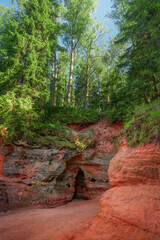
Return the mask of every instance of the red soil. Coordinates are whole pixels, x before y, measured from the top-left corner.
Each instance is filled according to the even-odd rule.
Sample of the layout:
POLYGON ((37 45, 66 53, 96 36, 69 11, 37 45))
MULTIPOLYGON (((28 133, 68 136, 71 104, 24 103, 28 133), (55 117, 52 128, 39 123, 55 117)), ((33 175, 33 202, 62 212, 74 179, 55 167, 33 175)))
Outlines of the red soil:
POLYGON ((87 200, 89 201, 81 200, 76 200, 66 205, 60 207, 49 209, 23 209, 1 214, 0 219, 0 239, 3 240, 69 240, 74 239, 79 232, 87 230, 90 226, 92 222, 98 211, 99 205, 99 199, 94 200, 87 200))

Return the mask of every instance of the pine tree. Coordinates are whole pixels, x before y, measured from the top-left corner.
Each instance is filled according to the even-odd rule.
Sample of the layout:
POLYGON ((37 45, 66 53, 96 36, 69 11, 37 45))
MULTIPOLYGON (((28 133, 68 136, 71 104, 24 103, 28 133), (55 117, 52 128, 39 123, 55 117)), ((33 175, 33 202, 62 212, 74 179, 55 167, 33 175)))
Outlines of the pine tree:
POLYGON ((51 55, 51 46, 50 35, 54 32, 55 24, 51 19, 53 4, 51 0, 34 0, 22 1, 18 1, 19 6, 19 10, 16 12, 12 10, 3 14, 1 21, 0 32, 1 30, 0 47, 1 62, 0 73, 0 110, 2 117, 1 121, 5 123, 2 127, 13 135, 16 130, 22 132, 26 135, 29 134, 31 126, 38 117, 38 111, 40 111, 43 104, 48 100, 49 90, 49 69, 48 60, 51 55))
POLYGON ((114 0, 114 10, 112 16, 118 26, 120 32, 118 36, 119 38, 117 43, 128 43, 128 48, 127 48, 124 56, 126 60, 124 67, 128 69, 128 85, 130 85, 131 93, 135 92, 139 99, 139 102, 145 102, 147 103, 153 100, 158 98, 160 94, 160 80, 159 75, 160 69, 159 65, 160 59, 160 35, 159 31, 160 19, 159 17, 160 13, 160 2, 157 0, 150 1, 140 0, 142 1, 134 0, 129 1, 127 0, 114 0))

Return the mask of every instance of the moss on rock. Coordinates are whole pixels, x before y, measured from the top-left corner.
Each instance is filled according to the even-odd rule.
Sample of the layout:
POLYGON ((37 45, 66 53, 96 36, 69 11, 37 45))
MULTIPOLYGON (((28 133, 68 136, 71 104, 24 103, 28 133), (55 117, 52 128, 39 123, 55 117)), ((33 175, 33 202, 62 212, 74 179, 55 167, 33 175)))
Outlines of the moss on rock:
POLYGON ((66 127, 67 128, 62 127, 64 128, 55 129, 54 133, 51 133, 54 135, 39 136, 34 139, 34 144, 40 144, 44 146, 48 146, 53 145, 58 149, 69 149, 73 150, 82 151, 89 147, 90 147, 94 146, 95 142, 94 132, 93 129, 89 129, 85 131, 81 132, 77 132, 74 130, 70 129, 66 127))

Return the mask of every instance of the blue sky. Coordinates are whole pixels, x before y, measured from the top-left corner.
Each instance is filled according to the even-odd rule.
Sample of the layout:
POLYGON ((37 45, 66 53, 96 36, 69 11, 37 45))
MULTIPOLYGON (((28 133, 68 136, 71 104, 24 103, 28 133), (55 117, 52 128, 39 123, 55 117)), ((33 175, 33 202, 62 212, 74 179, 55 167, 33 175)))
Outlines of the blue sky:
MULTIPOLYGON (((112 0, 98 0, 98 4, 97 11, 95 14, 96 18, 97 16, 98 21, 103 21, 105 18, 106 14, 111 12, 112 10, 112 0)), ((107 22, 106 20, 106 24, 109 29, 114 28, 115 28, 115 26, 112 20, 110 19, 109 18, 107 22)))
MULTIPOLYGON (((103 21, 105 19, 105 15, 110 12, 111 12, 112 0, 98 0, 98 3, 97 12, 93 15, 96 16, 98 21, 103 21)), ((114 24, 112 23, 114 22, 110 20, 112 19, 108 19, 108 21, 105 21, 105 24, 108 28, 109 29, 115 28, 114 24)), ((0 0, 1 5, 2 4, 6 4, 7 6, 11 6, 11 4, 12 0, 0 0)), ((115 30, 112 31, 112 35, 116 34, 117 32, 116 28, 115 30)))

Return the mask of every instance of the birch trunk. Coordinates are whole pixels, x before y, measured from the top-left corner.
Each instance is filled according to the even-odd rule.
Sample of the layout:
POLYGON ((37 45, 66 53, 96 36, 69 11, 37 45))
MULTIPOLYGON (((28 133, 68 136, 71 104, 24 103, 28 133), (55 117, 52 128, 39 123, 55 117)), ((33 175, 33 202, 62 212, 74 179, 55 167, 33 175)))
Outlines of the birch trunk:
POLYGON ((50 82, 50 100, 53 104, 54 89, 54 53, 52 56, 52 76, 50 82))
POLYGON ((72 41, 71 52, 70 67, 69 81, 68 90, 68 94, 67 105, 70 106, 71 100, 71 94, 72 84, 73 74, 74 60, 74 37, 72 37, 72 41))
POLYGON ((86 75, 86 87, 85 100, 85 109, 88 109, 88 105, 89 95, 89 65, 87 62, 86 75))
POLYGON ((58 76, 57 71, 57 65, 56 52, 54 54, 54 80, 55 78, 54 88, 53 103, 54 106, 56 106, 57 94, 57 80, 58 76))

